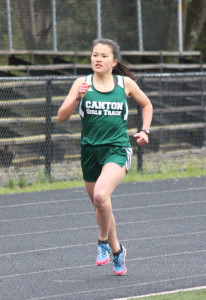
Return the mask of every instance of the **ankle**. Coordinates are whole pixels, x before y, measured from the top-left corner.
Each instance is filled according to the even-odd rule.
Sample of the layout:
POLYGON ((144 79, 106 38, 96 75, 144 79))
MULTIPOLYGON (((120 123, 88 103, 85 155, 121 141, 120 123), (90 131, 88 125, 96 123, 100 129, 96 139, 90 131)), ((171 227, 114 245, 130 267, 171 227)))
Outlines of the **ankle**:
POLYGON ((121 244, 120 247, 119 251, 118 251, 114 253, 113 252, 113 256, 119 256, 122 252, 123 250, 121 244))
POLYGON ((108 239, 104 240, 102 240, 98 239, 98 243, 99 245, 102 244, 108 244, 108 239))

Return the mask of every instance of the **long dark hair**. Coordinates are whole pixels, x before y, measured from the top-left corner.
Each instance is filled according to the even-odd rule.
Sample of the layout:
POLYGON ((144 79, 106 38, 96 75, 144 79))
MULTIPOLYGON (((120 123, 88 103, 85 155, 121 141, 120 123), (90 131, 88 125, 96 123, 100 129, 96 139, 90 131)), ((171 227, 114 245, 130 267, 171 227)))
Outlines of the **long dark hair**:
POLYGON ((120 52, 120 48, 113 40, 102 38, 97 38, 99 39, 95 39, 92 44, 92 51, 95 45, 96 46, 98 44, 102 44, 107 45, 111 47, 113 53, 114 59, 117 59, 117 63, 112 72, 114 74, 120 75, 127 76, 136 81, 139 78, 131 71, 126 63, 122 61, 121 53, 120 52))

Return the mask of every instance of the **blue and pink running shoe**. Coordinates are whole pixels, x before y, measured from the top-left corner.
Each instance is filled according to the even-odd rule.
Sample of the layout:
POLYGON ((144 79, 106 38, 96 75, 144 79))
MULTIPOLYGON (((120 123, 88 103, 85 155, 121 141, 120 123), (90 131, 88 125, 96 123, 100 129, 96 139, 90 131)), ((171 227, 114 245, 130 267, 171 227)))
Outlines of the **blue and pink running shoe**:
POLYGON ((114 256, 114 260, 113 258, 114 265, 113 272, 115 275, 122 275, 126 273, 127 269, 125 264, 126 252, 126 248, 122 246, 122 251, 118 256, 114 256))
POLYGON ((96 264, 100 266, 101 265, 103 265, 109 263, 110 259, 110 248, 109 244, 98 244, 98 256, 97 254, 96 264))

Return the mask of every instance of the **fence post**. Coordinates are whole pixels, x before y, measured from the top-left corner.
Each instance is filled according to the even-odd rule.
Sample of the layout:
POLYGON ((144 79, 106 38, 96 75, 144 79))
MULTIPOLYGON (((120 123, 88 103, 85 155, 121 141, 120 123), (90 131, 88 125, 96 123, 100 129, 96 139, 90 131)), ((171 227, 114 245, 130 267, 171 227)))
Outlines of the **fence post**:
POLYGON ((52 113, 52 79, 48 79, 46 82, 46 128, 45 147, 45 172, 50 178, 51 174, 51 170, 52 152, 52 143, 51 139, 52 129, 52 119, 51 121, 52 113))
MULTIPOLYGON (((141 146, 139 144, 137 147, 137 171, 141 173, 143 172, 143 150, 141 146)), ((137 131, 140 132, 142 128, 142 110, 140 106, 138 104, 137 111, 137 131)))
POLYGON ((101 0, 96 0, 97 2, 97 37, 100 38, 102 37, 102 33, 101 20, 101 0))
POLYGON ((7 19, 8 29, 9 45, 9 50, 12 51, 13 49, 12 33, 12 29, 11 16, 11 11, 10 0, 7 0, 7 19))
POLYGON ((204 122, 204 126, 203 131, 204 129, 203 136, 203 145, 206 146, 206 97, 205 99, 204 94, 206 90, 205 80, 204 76, 200 76, 202 77, 202 102, 201 100, 202 104, 202 108, 204 112, 203 118, 204 122))
POLYGON ((182 0, 178 0, 178 48, 179 52, 182 52, 183 50, 183 44, 182 29, 182 0))
POLYGON ((137 0, 137 15, 138 31, 139 47, 139 51, 143 51, 143 40, 142 25, 142 15, 141 4, 141 0, 137 0))
POLYGON ((52 20, 53 36, 53 50, 56 51, 57 51, 57 29, 56 14, 56 0, 52 0, 52 20))

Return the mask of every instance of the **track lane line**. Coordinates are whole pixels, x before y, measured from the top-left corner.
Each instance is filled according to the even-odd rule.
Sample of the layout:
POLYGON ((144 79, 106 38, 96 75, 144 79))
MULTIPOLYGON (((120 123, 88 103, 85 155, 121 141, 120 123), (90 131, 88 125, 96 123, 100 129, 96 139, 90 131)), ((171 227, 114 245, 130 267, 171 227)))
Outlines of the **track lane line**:
MULTIPOLYGON (((62 203, 66 202, 85 201, 90 200, 89 197, 83 197, 85 198, 80 198, 74 199, 76 198, 70 199, 64 199, 47 201, 37 202, 25 203, 21 203, 8 205, 4 205, 0 206, 0 208, 5 208, 27 206, 41 205, 48 204, 62 203)), ((112 195, 112 198, 124 197, 137 196, 147 195, 158 194, 170 193, 185 192, 199 190, 206 190, 206 187, 202 187, 200 188, 181 189, 175 190, 171 190, 152 192, 147 192, 135 193, 116 195, 112 195)))
MULTIPOLYGON (((161 280, 146 282, 135 284, 124 285, 120 285, 119 284, 118 289, 126 289, 134 287, 149 285, 159 284, 161 283, 165 283, 173 281, 186 280, 195 278, 206 277, 206 274, 200 274, 202 275, 197 274, 197 275, 181 277, 176 278, 172 278, 161 280)), ((30 298, 26 300, 44 300, 54 298, 64 297, 72 295, 78 295, 92 293, 97 292, 101 292, 111 290, 109 291, 116 289, 116 287, 110 287, 99 289, 94 289, 81 291, 69 293, 61 294, 57 295, 53 295, 35 298, 30 298)))
MULTIPOLYGON (((34 249, 22 251, 5 253, 0 254, 0 258, 3 257, 8 257, 17 255, 21 255, 39 252, 53 251, 65 249, 80 247, 87 246, 96 245, 96 242, 90 242, 92 243, 83 244, 65 245, 66 246, 50 247, 46 248, 34 249)), ((206 232, 204 231, 202 232, 198 232, 182 234, 173 235, 157 236, 149 237, 145 237, 133 239, 122 239, 119 241, 123 242, 127 242, 150 239, 150 240, 153 239, 163 238, 176 237, 186 235, 204 234, 206 232)), ((206 251, 205 249, 204 251, 206 251)))
MULTIPOLYGON (((12 278, 17 277, 25 276, 29 276, 47 273, 59 272, 68 270, 72 270, 84 268, 93 267, 97 267, 97 265, 95 264, 90 264, 88 265, 79 265, 71 267, 59 268, 50 269, 38 271, 22 273, 6 275, 0 276, 0 279, 12 278)), ((169 254, 165 254, 153 256, 142 257, 131 259, 127 259, 126 262, 128 263, 132 263, 136 261, 141 261, 155 259, 159 259, 167 257, 181 256, 184 255, 196 255, 197 253, 201 253, 205 254, 206 253, 206 249, 202 249, 202 250, 189 251, 173 253, 169 254)), ((112 262, 107 263, 110 264, 112 264, 112 262)))
MULTIPOLYGON (((69 228, 65 228, 54 230, 39 231, 33 232, 21 233, 5 235, 1 235, 0 238, 16 237, 20 236, 35 235, 48 234, 58 232, 72 231, 88 229, 93 229, 98 228, 98 225, 94 225, 92 226, 85 226, 69 228)), ((176 220, 180 220, 185 219, 206 217, 206 215, 195 215, 197 216, 178 217, 171 218, 157 219, 143 220, 139 221, 129 222, 116 223, 116 226, 123 226, 128 225, 145 223, 160 222, 176 220)))
POLYGON ((133 298, 137 299, 141 299, 146 297, 157 296, 161 296, 173 294, 183 292, 195 291, 199 290, 206 289, 206 286, 198 286, 200 287, 186 288, 171 291, 167 291, 159 293, 145 294, 146 295, 137 296, 133 296, 125 298, 120 298, 110 299, 113 300, 128 300, 133 298))
MULTIPOLYGON (((203 203, 206 203, 206 200, 202 200, 200 201, 192 202, 194 201, 188 202, 170 203, 154 205, 144 206, 135 206, 131 207, 119 208, 113 209, 114 213, 116 211, 122 211, 140 209, 146 209, 163 207, 176 206, 182 206, 187 205, 185 206, 203 203)), ((85 215, 90 214, 94 214, 94 213, 93 209, 92 211, 83 212, 79 212, 67 214, 48 215, 34 217, 22 218, 10 219, 0 220, 0 223, 5 222, 13 221, 26 220, 30 220, 37 219, 58 217, 69 216, 85 215)))

